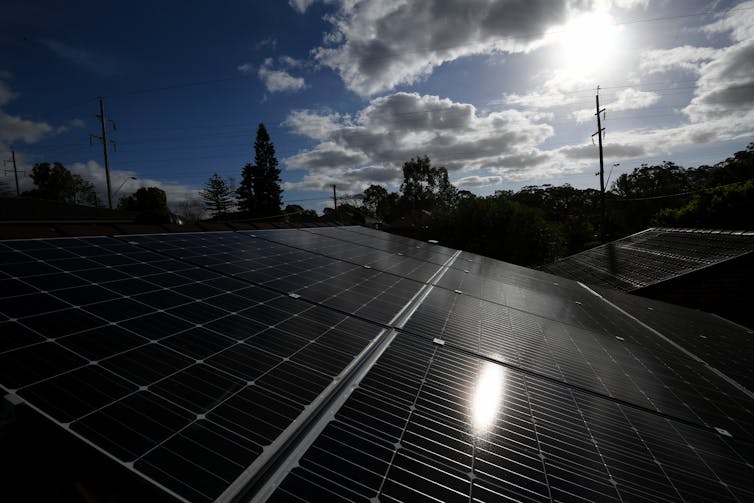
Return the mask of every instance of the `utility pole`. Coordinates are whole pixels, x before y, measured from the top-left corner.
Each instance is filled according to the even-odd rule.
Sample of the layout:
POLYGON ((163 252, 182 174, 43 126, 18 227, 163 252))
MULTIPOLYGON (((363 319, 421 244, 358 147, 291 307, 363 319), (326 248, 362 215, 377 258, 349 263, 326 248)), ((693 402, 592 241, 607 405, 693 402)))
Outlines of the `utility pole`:
POLYGON ((605 114, 605 109, 600 109, 599 98, 599 85, 597 88, 596 103, 597 131, 591 137, 598 136, 600 168, 599 174, 600 178, 600 194, 601 216, 601 236, 603 243, 606 238, 606 219, 605 196, 604 170, 603 149, 603 137, 605 129, 602 127, 601 114, 605 114))
MULTIPOLYGON (((103 147, 104 160, 106 175, 106 179, 108 199, 108 207, 113 210, 112 197, 111 182, 109 162, 107 133, 106 122, 109 121, 112 125, 113 131, 117 130, 115 123, 112 119, 107 119, 105 115, 104 106, 104 101, 103 97, 99 97, 99 101, 100 113, 96 117, 100 119, 101 127, 101 136, 90 134, 89 137, 91 146, 93 137, 101 140, 103 147)), ((110 141, 117 149, 116 142, 112 140, 110 141)))
POLYGON ((334 210, 337 218, 337 204, 336 189, 336 185, 334 184, 332 186, 333 190, 333 194, 334 210))
POLYGON ((16 188, 17 196, 20 196, 19 183, 17 166, 15 157, 15 153, 13 148, 11 148, 11 152, 12 156, 11 160, 5 161, 4 162, 4 163, 11 162, 13 166, 13 168, 15 179, 15 184, 16 188))

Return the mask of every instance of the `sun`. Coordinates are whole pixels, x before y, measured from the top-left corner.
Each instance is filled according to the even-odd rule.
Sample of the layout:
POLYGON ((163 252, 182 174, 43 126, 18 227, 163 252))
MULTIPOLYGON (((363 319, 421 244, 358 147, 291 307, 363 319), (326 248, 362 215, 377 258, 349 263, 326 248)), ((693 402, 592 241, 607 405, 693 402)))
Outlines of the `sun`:
POLYGON ((569 20, 565 25, 551 32, 556 46, 556 56, 558 64, 574 75, 589 75, 597 73, 600 69, 610 64, 616 55, 619 44, 620 30, 613 19, 606 11, 595 11, 578 15, 569 20))

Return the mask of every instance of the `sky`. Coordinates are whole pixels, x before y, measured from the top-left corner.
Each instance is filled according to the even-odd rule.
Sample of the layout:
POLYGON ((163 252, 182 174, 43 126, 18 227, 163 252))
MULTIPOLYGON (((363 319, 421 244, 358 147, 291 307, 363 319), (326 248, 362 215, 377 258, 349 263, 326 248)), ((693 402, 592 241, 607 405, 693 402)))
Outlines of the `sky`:
MULTIPOLYGON (((57 2, 5 0, 0 38, 0 157, 6 161, 15 150, 22 190, 32 188, 29 174, 34 163, 59 161, 106 193, 102 145, 89 134, 100 135, 98 97, 103 97, 108 126, 112 188, 116 199, 146 185, 164 188, 171 204, 194 198, 213 173, 239 180, 243 166, 254 160, 253 144, 259 122, 267 127, 280 162, 284 202, 320 210, 330 204, 333 183, 339 195, 360 193, 372 183, 399 189, 404 161, 427 154, 434 165, 446 167, 455 186, 481 195, 547 183, 599 188, 595 95, 604 109, 604 156, 610 180, 645 163, 652 165, 668 160, 687 167, 720 162, 754 140, 754 1, 630 0, 259 0, 211 2, 161 1, 57 2)), ((12 165, 4 163, 1 179, 14 187, 12 165)))

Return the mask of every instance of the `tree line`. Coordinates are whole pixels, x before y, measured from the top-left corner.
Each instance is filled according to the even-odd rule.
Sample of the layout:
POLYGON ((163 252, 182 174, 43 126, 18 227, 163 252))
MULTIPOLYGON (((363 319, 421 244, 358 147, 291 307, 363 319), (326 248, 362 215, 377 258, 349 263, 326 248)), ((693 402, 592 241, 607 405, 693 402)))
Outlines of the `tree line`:
POLYGON ((365 215, 386 222, 386 230, 421 239, 436 239, 448 245, 522 265, 538 265, 598 245, 604 240, 614 239, 637 232, 651 226, 687 227, 750 230, 754 229, 754 142, 745 149, 716 164, 687 169, 667 161, 657 165, 643 165, 618 177, 606 194, 606 220, 602 221, 599 190, 579 189, 566 184, 561 186, 544 185, 524 187, 518 191, 500 191, 488 196, 477 196, 468 191, 460 190, 449 183, 446 168, 432 166, 428 156, 412 159, 403 164, 403 181, 398 192, 390 192, 383 186, 371 185, 360 196, 361 205, 338 205, 341 211, 351 210, 352 224, 365 215))
MULTIPOLYGON (((522 265, 538 265, 653 226, 754 230, 754 143, 750 143, 747 148, 716 164, 686 168, 669 161, 656 165, 643 164, 617 178, 606 194, 606 220, 602 220, 600 191, 593 189, 579 189, 571 186, 531 185, 515 191, 499 191, 487 196, 478 196, 466 190, 460 190, 450 182, 446 168, 432 165, 428 155, 412 158, 403 164, 403 180, 397 192, 380 185, 371 185, 360 194, 338 204, 337 211, 325 207, 324 218, 350 224, 380 223, 385 230, 421 239, 436 239, 448 245, 522 265)), ((316 212, 297 205, 287 205, 283 211, 280 172, 274 146, 264 125, 259 123, 254 146, 254 161, 242 167, 240 183, 236 186, 233 178, 224 179, 216 173, 210 177, 200 195, 203 207, 195 208, 195 202, 185 202, 182 212, 198 220, 207 212, 216 218, 239 219, 260 219, 284 217, 298 222, 318 219, 316 212)), ((36 187, 22 195, 75 204, 103 206, 92 184, 56 162, 36 164, 29 174, 36 187)), ((120 198, 118 208, 137 212, 141 221, 158 223, 169 221, 166 193, 157 187, 142 187, 133 194, 120 198)))

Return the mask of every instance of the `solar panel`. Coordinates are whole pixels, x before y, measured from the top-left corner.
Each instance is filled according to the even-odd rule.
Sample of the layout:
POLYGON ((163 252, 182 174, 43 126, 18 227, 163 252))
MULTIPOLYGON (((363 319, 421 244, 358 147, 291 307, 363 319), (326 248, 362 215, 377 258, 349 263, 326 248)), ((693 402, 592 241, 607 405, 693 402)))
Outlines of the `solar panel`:
POLYGON ((632 291, 738 257, 754 252, 754 233, 748 232, 716 231, 693 229, 650 228, 640 232, 559 260, 542 267, 545 271, 579 281, 626 291, 632 291))
POLYGON ((497 363, 416 338, 400 336, 393 343, 359 385, 335 417, 288 473, 268 501, 417 501, 421 500, 460 501, 514 500, 519 501, 585 500, 594 501, 742 501, 754 497, 748 475, 751 469, 745 462, 750 452, 739 450, 724 438, 707 429, 688 426, 657 415, 523 373, 497 363))
POLYGON ((0 384, 17 401, 23 400, 68 430, 178 496, 194 501, 215 499, 289 427, 310 412, 311 404, 382 330, 379 326, 189 264, 110 238, 4 242, 3 254, 26 273, 9 279, 27 287, 23 294, 2 299, 4 352, 0 353, 0 384), (46 262, 38 271, 33 266, 42 256, 46 262))
MULTIPOLYGON (((558 500, 685 501, 700 499, 743 501, 753 498, 754 408, 741 371, 729 376, 716 366, 741 334, 727 321, 701 314, 694 323, 672 325, 673 318, 685 314, 669 306, 657 319, 635 314, 652 303, 622 300, 554 276, 467 253, 359 227, 0 241, 0 383, 11 402, 28 404, 53 422, 176 498, 193 501, 241 499, 416 501, 558 500), (684 347, 683 335, 699 326, 726 334, 712 369, 684 347)), ((742 370, 748 358, 740 356, 737 364, 742 370)))

